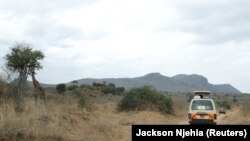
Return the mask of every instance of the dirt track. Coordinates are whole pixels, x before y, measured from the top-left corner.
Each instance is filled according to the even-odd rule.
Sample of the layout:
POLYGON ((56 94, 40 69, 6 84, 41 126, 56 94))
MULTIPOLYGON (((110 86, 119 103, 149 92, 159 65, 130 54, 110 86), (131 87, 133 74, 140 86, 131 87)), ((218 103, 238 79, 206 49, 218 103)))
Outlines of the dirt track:
MULTIPOLYGON (((233 110, 228 110, 226 114, 218 114, 217 123, 217 125, 234 124, 249 124, 250 122, 250 121, 247 117, 243 115, 239 107, 235 108, 231 109, 233 110)), ((184 124, 184 125, 188 124, 188 118, 186 117, 180 117, 178 122, 176 123, 179 124, 184 124)))
POLYGON ((226 112, 228 113, 224 114, 220 114, 218 117, 218 124, 248 124, 250 123, 250 119, 245 115, 244 115, 239 107, 235 108, 233 108, 233 109, 226 112))

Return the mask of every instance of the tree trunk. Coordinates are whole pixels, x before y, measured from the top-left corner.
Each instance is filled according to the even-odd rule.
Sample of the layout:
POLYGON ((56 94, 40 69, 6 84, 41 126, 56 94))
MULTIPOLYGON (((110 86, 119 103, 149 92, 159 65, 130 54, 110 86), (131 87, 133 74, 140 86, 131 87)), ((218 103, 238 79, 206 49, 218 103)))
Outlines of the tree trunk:
POLYGON ((23 108, 24 103, 23 98, 23 96, 25 92, 25 87, 27 78, 25 74, 20 74, 19 79, 18 77, 17 88, 17 92, 14 99, 15 99, 15 105, 16 103, 15 111, 17 112, 21 112, 23 108))

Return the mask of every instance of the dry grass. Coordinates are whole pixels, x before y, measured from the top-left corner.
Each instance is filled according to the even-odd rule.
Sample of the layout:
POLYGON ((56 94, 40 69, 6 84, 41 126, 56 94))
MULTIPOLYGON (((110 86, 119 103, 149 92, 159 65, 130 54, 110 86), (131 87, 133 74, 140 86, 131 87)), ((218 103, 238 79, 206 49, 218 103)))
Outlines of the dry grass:
POLYGON ((101 96, 92 98, 85 109, 79 109, 75 101, 57 100, 58 101, 49 100, 45 103, 39 101, 36 103, 31 99, 26 99, 23 113, 17 114, 14 110, 13 104, 9 103, 0 105, 0 140, 13 141, 27 141, 31 140, 40 141, 44 140, 51 141, 101 141, 109 140, 110 141, 117 141, 115 140, 127 141, 131 140, 131 124, 174 124, 179 122, 178 118, 174 118, 171 116, 164 115, 158 112, 146 111, 136 112, 118 112, 117 107, 120 97, 101 96))
MULTIPOLYGON (((117 104, 122 97, 105 95, 106 96, 97 95, 97 97, 92 97, 88 100, 88 104, 85 109, 78 109, 77 102, 71 99, 67 100, 62 98, 57 100, 51 99, 45 103, 38 101, 37 105, 32 99, 26 99, 24 111, 20 114, 16 114, 12 104, 7 102, 0 104, 0 140, 7 141, 61 141, 131 141, 131 124, 187 124, 187 109, 185 99, 179 98, 173 99, 174 102, 175 116, 165 115, 159 112, 149 111, 141 111, 119 112, 117 109, 117 104)), ((232 116, 240 113, 242 109, 238 108, 237 110, 232 110, 222 119, 224 123, 236 122, 237 123, 250 123, 245 119, 240 119, 236 121, 236 116, 232 116)))
POLYGON ((248 99, 250 98, 246 99, 242 102, 235 105, 234 104, 233 108, 230 110, 225 111, 227 112, 226 115, 219 115, 219 123, 222 124, 250 124, 250 117, 249 119, 250 111, 250 99, 248 99))
POLYGON ((61 107, 57 106, 52 109, 50 104, 46 105, 42 104, 37 104, 37 105, 32 101, 27 101, 24 110, 24 112, 22 113, 17 114, 14 110, 14 108, 12 104, 5 104, 1 105, 0 118, 0 129, 3 134, 10 136, 9 140, 42 140, 46 139, 47 140, 61 140, 66 137, 65 136, 65 130, 60 126, 61 122, 59 118, 63 115, 59 112, 61 107))

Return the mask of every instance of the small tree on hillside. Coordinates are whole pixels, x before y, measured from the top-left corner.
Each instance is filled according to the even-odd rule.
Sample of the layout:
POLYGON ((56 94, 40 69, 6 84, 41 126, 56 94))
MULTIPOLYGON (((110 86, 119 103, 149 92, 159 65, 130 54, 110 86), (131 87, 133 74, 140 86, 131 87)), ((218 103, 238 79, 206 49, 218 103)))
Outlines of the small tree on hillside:
POLYGON ((37 50, 33 50, 31 47, 31 45, 24 43, 18 43, 16 44, 10 48, 10 53, 8 53, 5 57, 6 63, 6 67, 10 72, 17 73, 18 75, 18 77, 15 83, 16 83, 17 92, 15 95, 16 111, 20 111, 22 100, 22 98, 24 94, 24 90, 28 76, 35 72, 37 70, 42 69, 42 66, 40 62, 38 61, 43 60, 44 56, 43 52, 37 50))
POLYGON ((78 81, 77 80, 73 80, 72 82, 71 80, 71 84, 76 85, 78 85, 78 81))

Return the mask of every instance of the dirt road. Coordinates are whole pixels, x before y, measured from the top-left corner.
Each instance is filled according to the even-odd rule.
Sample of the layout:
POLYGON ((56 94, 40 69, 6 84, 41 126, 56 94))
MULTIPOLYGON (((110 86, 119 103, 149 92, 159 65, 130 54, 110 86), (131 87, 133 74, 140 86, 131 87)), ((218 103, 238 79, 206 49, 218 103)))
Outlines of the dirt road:
POLYGON ((223 124, 221 125, 226 124, 249 124, 250 122, 250 118, 249 120, 248 116, 244 115, 239 107, 235 108, 231 109, 233 110, 228 110, 226 114, 220 114, 218 117, 218 124, 223 124))
MULTIPOLYGON (((226 114, 218 114, 217 123, 217 125, 234 124, 248 124, 250 123, 250 119, 245 116, 244 115, 239 107, 235 108, 231 109, 233 110, 228 110, 226 114)), ((178 124, 182 124, 186 125, 190 123, 188 123, 188 118, 184 116, 176 118, 179 119, 177 123, 178 124)))
MULTIPOLYGON (((249 124, 250 122, 250 118, 242 113, 242 111, 240 107, 236 107, 234 108, 226 111, 226 114, 218 114, 217 117, 217 125, 234 124, 249 124)), ((177 117, 171 117, 176 119, 171 121, 173 121, 173 124, 188 125, 189 123, 188 124, 188 119, 187 115, 188 113, 184 114, 175 116, 177 117)))

